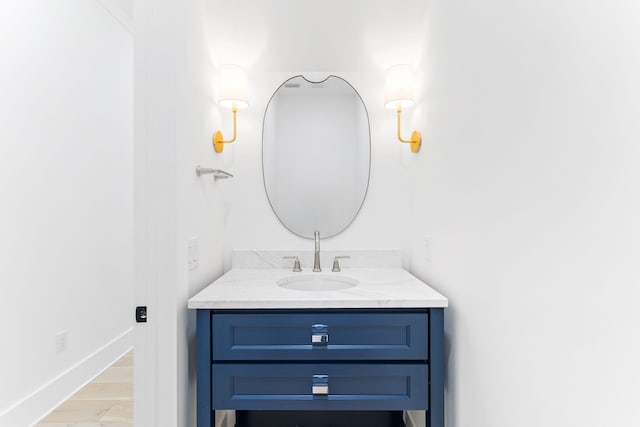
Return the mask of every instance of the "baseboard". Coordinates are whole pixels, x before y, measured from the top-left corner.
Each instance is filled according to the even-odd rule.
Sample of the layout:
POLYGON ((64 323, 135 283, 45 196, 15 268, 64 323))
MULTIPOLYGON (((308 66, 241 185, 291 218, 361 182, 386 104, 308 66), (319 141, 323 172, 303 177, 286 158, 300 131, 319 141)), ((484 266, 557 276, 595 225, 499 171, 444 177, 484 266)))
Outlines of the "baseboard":
POLYGON ((33 426, 59 405, 92 380, 122 356, 133 348, 133 327, 126 331, 87 357, 12 406, 0 414, 0 426, 33 426))

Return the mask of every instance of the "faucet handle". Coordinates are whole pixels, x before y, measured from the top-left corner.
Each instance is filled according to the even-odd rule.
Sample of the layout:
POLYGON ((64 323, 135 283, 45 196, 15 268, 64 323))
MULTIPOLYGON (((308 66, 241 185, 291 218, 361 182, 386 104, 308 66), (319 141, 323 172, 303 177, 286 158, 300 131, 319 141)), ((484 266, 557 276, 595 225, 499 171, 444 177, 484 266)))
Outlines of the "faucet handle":
POLYGON ((335 256, 333 264, 332 272, 340 272, 341 270, 339 263, 339 259, 348 259, 351 257, 349 256, 335 256))
POLYGON ((284 256, 283 259, 294 259, 293 273, 294 272, 300 272, 302 271, 300 263, 299 258, 298 256, 284 256))

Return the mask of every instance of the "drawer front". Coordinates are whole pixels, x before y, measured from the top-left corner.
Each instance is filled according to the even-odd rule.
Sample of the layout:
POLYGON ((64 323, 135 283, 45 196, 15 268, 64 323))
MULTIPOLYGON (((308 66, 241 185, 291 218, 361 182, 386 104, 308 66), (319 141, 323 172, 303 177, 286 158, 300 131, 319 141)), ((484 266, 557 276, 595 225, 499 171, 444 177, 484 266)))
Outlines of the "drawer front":
POLYGON ((219 310, 212 315, 213 360, 236 361, 270 360, 279 361, 380 360, 427 360, 428 348, 428 317, 426 311, 333 313, 314 312, 294 313, 227 313, 219 310))
POLYGON ((213 394, 212 399, 212 409, 261 410, 426 410, 428 405, 428 370, 426 364, 305 364, 238 364, 214 363, 212 371, 213 394))

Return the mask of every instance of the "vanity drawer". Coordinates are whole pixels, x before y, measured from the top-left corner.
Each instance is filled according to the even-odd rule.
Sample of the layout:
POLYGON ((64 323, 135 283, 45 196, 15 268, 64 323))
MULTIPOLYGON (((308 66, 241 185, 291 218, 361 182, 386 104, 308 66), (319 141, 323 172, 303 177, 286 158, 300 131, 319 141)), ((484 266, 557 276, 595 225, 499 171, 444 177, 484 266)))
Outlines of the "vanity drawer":
POLYGON ((426 310, 404 310, 382 311, 378 309, 374 312, 365 310, 333 312, 323 311, 314 312, 304 311, 278 311, 248 312, 224 310, 214 311, 212 315, 212 353, 214 361, 248 361, 261 360, 286 361, 373 360, 427 360, 428 350, 428 315, 426 310))
POLYGON ((243 364, 214 363, 212 370, 212 382, 213 388, 212 409, 263 410, 428 410, 428 367, 425 363, 383 364, 243 364))

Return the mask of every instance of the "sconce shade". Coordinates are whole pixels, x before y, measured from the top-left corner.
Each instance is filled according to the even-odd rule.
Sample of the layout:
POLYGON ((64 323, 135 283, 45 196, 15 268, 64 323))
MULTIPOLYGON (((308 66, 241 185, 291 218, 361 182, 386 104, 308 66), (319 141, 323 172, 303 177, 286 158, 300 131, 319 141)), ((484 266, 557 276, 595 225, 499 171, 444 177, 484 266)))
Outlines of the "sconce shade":
POLYGON ((384 103, 386 108, 398 109, 398 107, 403 109, 412 106, 415 98, 414 91, 414 71, 411 65, 402 64, 395 65, 387 70, 385 74, 384 103))
POLYGON ((219 100, 220 105, 227 108, 233 108, 234 106, 239 109, 248 107, 248 86, 246 73, 240 66, 234 65, 222 65, 220 72, 219 90, 220 95, 219 100))

